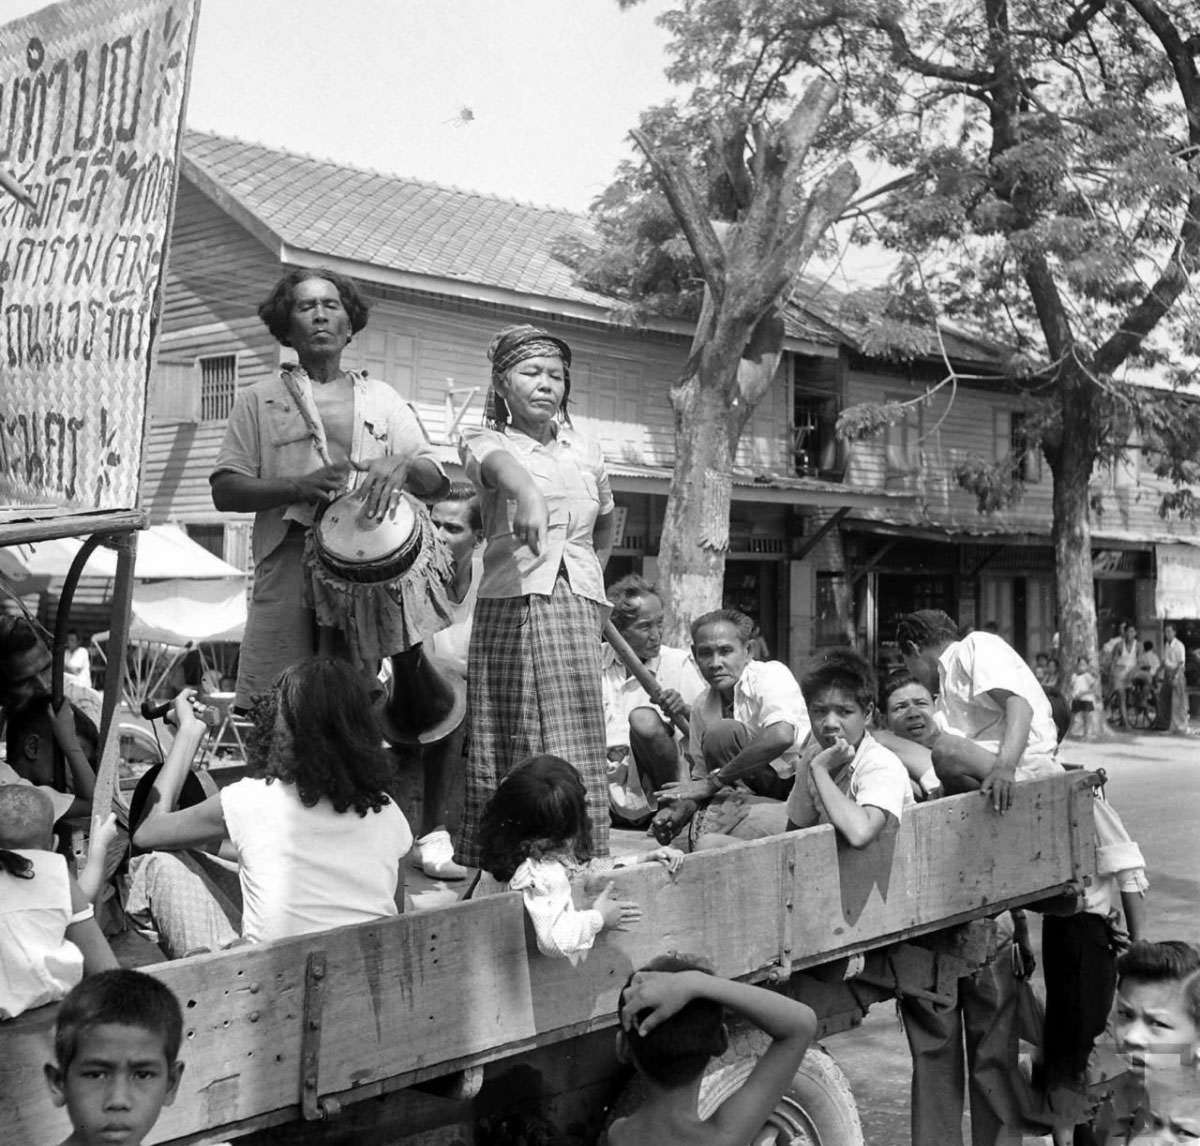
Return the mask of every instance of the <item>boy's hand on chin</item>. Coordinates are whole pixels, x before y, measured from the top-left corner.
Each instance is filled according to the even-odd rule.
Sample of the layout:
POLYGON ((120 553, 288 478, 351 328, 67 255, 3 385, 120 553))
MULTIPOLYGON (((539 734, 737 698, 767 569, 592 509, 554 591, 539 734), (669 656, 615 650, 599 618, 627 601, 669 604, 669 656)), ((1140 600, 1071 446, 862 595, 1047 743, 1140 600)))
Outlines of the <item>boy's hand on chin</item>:
POLYGON ((813 758, 812 765, 830 771, 847 763, 853 759, 855 751, 844 738, 838 737, 832 745, 824 749, 813 758))

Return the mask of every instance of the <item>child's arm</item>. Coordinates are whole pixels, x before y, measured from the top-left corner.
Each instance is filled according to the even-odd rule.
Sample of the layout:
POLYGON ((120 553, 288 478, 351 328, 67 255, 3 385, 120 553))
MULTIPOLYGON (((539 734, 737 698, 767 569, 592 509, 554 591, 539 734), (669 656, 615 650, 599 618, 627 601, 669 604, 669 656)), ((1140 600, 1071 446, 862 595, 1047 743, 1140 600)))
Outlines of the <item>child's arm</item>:
POLYGON ((882 809, 869 805, 859 805, 839 789, 829 774, 830 769, 848 763, 854 757, 854 749, 843 740, 817 754, 811 762, 811 772, 816 790, 828 814, 830 822, 851 847, 864 848, 877 838, 885 826, 886 816, 882 809))
POLYGON ((94 916, 94 909, 77 882, 73 877, 69 877, 70 883, 73 919, 66 929, 66 938, 82 951, 84 962, 84 973, 89 976, 99 971, 119 968, 119 964, 94 916), (84 917, 78 918, 82 913, 84 917))
POLYGON ((524 872, 519 871, 510 884, 511 889, 522 891, 525 908, 534 927, 539 950, 549 957, 569 957, 591 948, 597 934, 602 930, 640 919, 642 910, 633 902, 617 900, 613 895, 613 885, 611 881, 594 901, 590 909, 580 910, 574 906, 569 880, 559 864, 543 863, 524 872))
POLYGON ((697 971, 674 972, 637 972, 626 990, 620 1021, 629 1030, 643 1011, 651 1011, 637 1024, 643 1036, 695 998, 707 998, 743 1016, 766 1033, 773 1040, 739 1090, 729 1097, 711 1116, 708 1124, 718 1132, 718 1141, 734 1146, 751 1141, 787 1088, 816 1033, 816 1017, 808 1006, 770 990, 735 982, 697 971))
POLYGON ((1027 747, 1033 713, 1031 704, 1021 696, 1002 688, 987 689, 987 695, 1003 709, 1005 714, 1004 731, 991 772, 981 784, 982 793, 991 797, 994 809, 998 812, 1006 812, 1011 805, 1017 766, 1027 747))
POLYGON ((78 878, 78 884, 87 899, 94 904, 98 898, 104 883, 104 870, 108 849, 118 834, 116 814, 110 812, 107 816, 97 815, 93 817, 88 843, 88 853, 86 863, 78 878))

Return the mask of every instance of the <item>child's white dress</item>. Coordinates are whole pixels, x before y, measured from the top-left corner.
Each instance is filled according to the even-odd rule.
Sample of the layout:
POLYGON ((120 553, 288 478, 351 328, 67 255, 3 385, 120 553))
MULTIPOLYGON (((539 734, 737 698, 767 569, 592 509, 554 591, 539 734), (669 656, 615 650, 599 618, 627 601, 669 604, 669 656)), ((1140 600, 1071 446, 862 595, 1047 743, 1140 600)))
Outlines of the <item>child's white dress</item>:
POLYGON ((553 957, 566 957, 574 964, 592 947, 596 936, 604 927, 603 917, 597 909, 579 909, 573 904, 571 875, 589 872, 590 865, 570 864, 559 856, 524 860, 508 883, 502 883, 486 872, 481 872, 479 883, 472 893, 474 897, 499 894, 509 890, 522 892, 525 908, 534 928, 539 949, 543 954, 553 957))
POLYGON ((22 1012, 61 999, 83 979, 84 961, 81 950, 66 938, 66 928, 93 916, 91 904, 76 914, 72 909, 72 895, 66 859, 57 853, 31 849, 10 849, 33 863, 33 879, 18 878, 0 871, 0 1020, 14 1018, 22 1012))

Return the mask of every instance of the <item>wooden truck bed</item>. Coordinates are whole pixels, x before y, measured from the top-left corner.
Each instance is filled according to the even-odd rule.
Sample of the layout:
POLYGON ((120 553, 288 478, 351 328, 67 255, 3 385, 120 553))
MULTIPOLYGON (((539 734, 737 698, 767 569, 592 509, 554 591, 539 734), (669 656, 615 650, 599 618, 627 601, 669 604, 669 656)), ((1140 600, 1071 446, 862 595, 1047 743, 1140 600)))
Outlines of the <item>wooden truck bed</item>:
MULTIPOLYGON (((1094 870, 1091 774, 1077 773, 1018 786, 1013 808, 1001 817, 977 793, 914 807, 899 828, 862 851, 838 850, 832 828, 822 827, 690 856, 676 878, 656 864, 615 872, 618 887, 645 907, 644 920, 629 932, 604 932, 581 965, 540 956, 528 937, 521 897, 515 893, 380 922, 148 967, 173 988, 184 1006, 186 1071, 177 1103, 164 1111, 151 1141, 180 1143, 235 1137, 261 1127, 329 1114, 344 1105, 452 1072, 544 1048, 614 1024, 618 993, 630 971, 668 949, 706 956, 724 976, 775 979, 1078 887, 1094 870)), ((66 1116, 50 1106, 41 1066, 48 1059, 55 1008, 47 1007, 0 1026, 0 1139, 37 1146, 58 1142, 66 1135, 66 1116)))

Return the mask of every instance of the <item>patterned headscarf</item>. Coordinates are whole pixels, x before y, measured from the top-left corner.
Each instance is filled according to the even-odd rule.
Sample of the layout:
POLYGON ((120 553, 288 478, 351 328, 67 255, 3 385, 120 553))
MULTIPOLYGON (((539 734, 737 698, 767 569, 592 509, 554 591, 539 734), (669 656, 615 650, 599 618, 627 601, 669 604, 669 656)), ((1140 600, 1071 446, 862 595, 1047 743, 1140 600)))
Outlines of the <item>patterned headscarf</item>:
POLYGON ((497 383, 503 380, 512 368, 526 359, 543 356, 560 358, 563 364, 564 382, 564 394, 559 413, 561 418, 569 424, 568 403, 570 395, 570 367, 572 356, 569 344, 535 325, 522 324, 505 328, 494 336, 487 350, 487 356, 492 365, 492 377, 484 408, 484 424, 497 429, 507 425, 509 418, 508 406, 497 392, 497 383))

